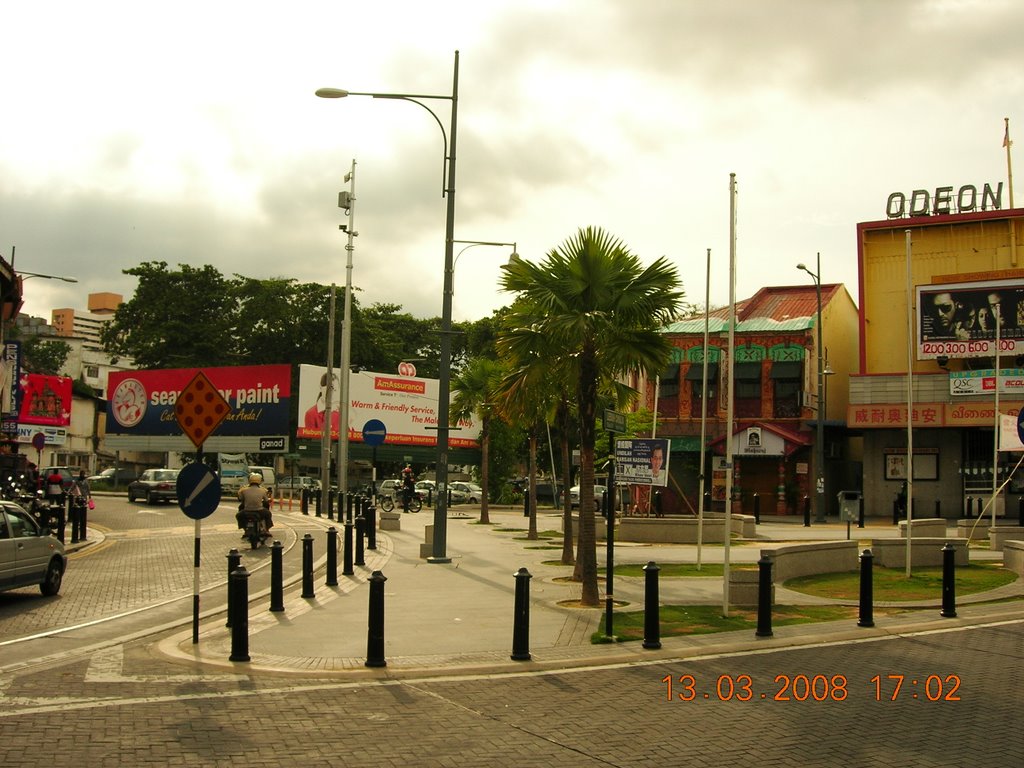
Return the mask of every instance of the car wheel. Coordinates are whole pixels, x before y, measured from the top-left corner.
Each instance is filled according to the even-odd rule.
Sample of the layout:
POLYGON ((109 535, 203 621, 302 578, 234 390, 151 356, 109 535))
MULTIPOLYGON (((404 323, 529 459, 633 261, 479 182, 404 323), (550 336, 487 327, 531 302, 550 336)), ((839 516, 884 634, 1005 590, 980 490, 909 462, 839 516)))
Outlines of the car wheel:
POLYGON ((151 505, 155 505, 156 501, 156 498, 153 492, 149 491, 146 496, 146 500, 147 504, 151 505))
POLYGON ((47 569, 44 579, 40 584, 40 591, 45 596, 54 596, 58 594, 62 583, 62 578, 63 570, 59 561, 55 559, 51 561, 47 569))
POLYGON ((134 495, 130 490, 128 493, 128 499, 129 503, 133 503, 136 501, 136 497, 134 495))

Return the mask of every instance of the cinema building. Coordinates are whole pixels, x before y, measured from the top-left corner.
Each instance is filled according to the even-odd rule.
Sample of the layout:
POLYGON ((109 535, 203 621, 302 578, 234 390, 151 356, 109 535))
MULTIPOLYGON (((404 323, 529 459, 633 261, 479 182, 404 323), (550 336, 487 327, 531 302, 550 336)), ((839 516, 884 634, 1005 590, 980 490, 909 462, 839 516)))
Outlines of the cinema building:
MULTIPOLYGON (((1020 452, 996 452, 998 412, 1015 418, 1024 405, 1024 271, 1020 250, 1024 209, 998 210, 1001 186, 996 194, 986 185, 986 196, 997 209, 956 212, 947 187, 935 192, 932 205, 910 209, 910 217, 860 223, 857 227, 860 318, 859 371, 849 378, 848 427, 863 436, 863 494, 868 514, 891 514, 893 502, 907 476, 908 437, 912 450, 914 515, 957 518, 965 514, 968 498, 990 500, 994 486, 1009 481, 996 498, 996 513, 1016 514, 1024 485, 1024 473, 1010 477, 1020 452)), ((903 213, 890 199, 890 216, 903 213)), ((1004 431, 1003 440, 1017 437, 1004 431)))

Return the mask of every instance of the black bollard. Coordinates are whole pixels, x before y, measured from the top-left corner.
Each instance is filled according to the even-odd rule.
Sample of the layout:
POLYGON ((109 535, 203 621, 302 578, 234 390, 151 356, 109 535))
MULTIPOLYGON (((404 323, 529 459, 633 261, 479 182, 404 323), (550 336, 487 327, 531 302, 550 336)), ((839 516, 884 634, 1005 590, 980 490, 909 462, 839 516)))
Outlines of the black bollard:
POLYGON ((283 546, 280 541, 276 540, 272 543, 271 554, 271 597, 270 612, 281 612, 285 610, 283 599, 283 546))
POLYGON ((941 500, 936 498, 935 503, 935 507, 934 518, 942 518, 941 509, 941 500))
POLYGON ((354 522, 354 516, 355 498, 352 493, 348 493, 346 500, 346 520, 350 522, 354 522))
POLYGON ((1021 496, 1019 500, 1018 509, 1018 525, 1024 528, 1024 496, 1021 496))
POLYGON ((864 529, 865 525, 865 504, 863 498, 863 493, 861 496, 858 512, 858 528, 864 529))
POLYGON ((529 489, 527 487, 524 491, 524 517, 530 517, 529 489))
POLYGON ((310 490, 302 487, 300 495, 300 510, 302 514, 308 516, 309 512, 309 502, 310 490))
POLYGON ((363 499, 363 514, 367 524, 367 548, 374 551, 377 549, 376 544, 376 509, 369 499, 363 499))
POLYGON ((705 493, 704 502, 705 500, 704 509, 706 511, 710 511, 712 508, 712 494, 709 492, 705 493))
POLYGON ((327 536, 326 584, 326 586, 337 586, 339 582, 337 576, 337 529, 333 526, 328 529, 327 536))
POLYGON ((226 627, 232 627, 232 615, 233 607, 232 589, 233 583, 231 575, 234 571, 238 569, 241 563, 241 556, 238 548, 232 548, 227 555, 227 573, 228 577, 227 584, 227 606, 226 627))
POLYGON ((755 522, 756 524, 760 524, 760 497, 758 493, 753 494, 753 506, 755 522))
POLYGON ((857 625, 863 627, 874 627, 873 614, 873 555, 870 549, 865 549, 860 557, 860 589, 859 620, 857 625))
POLYGON ((756 637, 769 637, 773 635, 772 624, 772 561, 766 556, 762 556, 758 563, 759 576, 758 587, 758 612, 756 637))
POLYGON ((322 493, 317 493, 314 500, 315 514, 316 517, 321 517, 322 515, 321 509, 322 505, 322 493))
MULTIPOLYGON (((327 513, 327 519, 334 520, 335 492, 334 490, 329 491, 327 513)), ((341 516, 340 513, 340 506, 339 509, 339 521, 341 516)))
POLYGON ((899 519, 899 503, 898 499, 893 499, 892 524, 894 525, 898 525, 899 519))
POLYGON ((367 658, 364 666, 371 667, 383 667, 387 665, 384 654, 384 583, 387 579, 381 571, 374 571, 369 578, 368 632, 367 641, 367 658))
POLYGON ((247 662, 251 660, 248 651, 248 582, 249 574, 244 566, 239 566, 230 576, 232 582, 231 593, 234 606, 232 610, 231 649, 229 660, 233 662, 247 662))
POLYGON ((969 520, 973 515, 973 497, 968 496, 966 500, 966 516, 969 520))
POLYGON ((71 543, 77 543, 79 540, 79 525, 78 504, 72 504, 69 509, 69 518, 71 526, 71 543))
POLYGON ((943 561, 942 594, 942 609, 939 615, 949 618, 953 618, 957 616, 955 604, 955 548, 948 542, 942 549, 943 561))
POLYGON ((344 524, 344 540, 343 569, 342 574, 348 576, 354 575, 353 562, 353 530, 354 524, 347 520, 344 524))
POLYGON ((644 638, 642 646, 645 649, 660 649, 662 645, 660 641, 659 574, 660 569, 654 561, 650 561, 643 569, 645 576, 644 638))
POLYGON ((302 545, 302 598, 311 598, 315 597, 313 582, 313 539, 311 534, 307 533, 303 538, 302 545))
POLYGON ((354 564, 357 566, 365 566, 364 551, 364 535, 365 521, 361 513, 355 519, 355 559, 354 564))
POLYGON ((427 490, 426 505, 428 508, 433 506, 432 500, 433 488, 428 486, 427 490))
POLYGON ((810 497, 805 495, 804 500, 804 527, 811 527, 811 502, 810 497))
POLYGON ((532 577, 525 567, 521 567, 514 576, 516 580, 515 588, 514 607, 513 645, 511 657, 512 660, 528 660, 532 658, 529 649, 529 582, 532 577))

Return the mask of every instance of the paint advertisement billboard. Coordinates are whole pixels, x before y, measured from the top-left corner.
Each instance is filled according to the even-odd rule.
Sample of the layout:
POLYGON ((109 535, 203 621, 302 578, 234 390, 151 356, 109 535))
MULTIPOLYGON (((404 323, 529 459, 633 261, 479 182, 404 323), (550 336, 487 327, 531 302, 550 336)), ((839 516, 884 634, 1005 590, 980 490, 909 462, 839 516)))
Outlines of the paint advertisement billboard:
MULTIPOLYGON (((378 420, 386 424, 386 444, 436 446, 439 380, 361 370, 350 374, 349 412, 348 425, 350 442, 362 442, 362 427, 370 420, 378 420)), ((302 439, 321 439, 326 420, 327 367, 301 364, 299 382, 299 422, 296 436, 302 439)), ((478 448, 480 428, 478 420, 474 417, 452 426, 449 435, 450 447, 478 448)), ((337 368, 333 382, 331 430, 332 439, 338 438, 340 389, 337 368)))
POLYGON ((204 450, 236 452, 282 452, 288 447, 291 370, 289 365, 251 366, 128 371, 110 372, 106 391, 110 393, 106 421, 106 439, 108 447, 129 450, 195 450, 191 441, 184 435, 177 421, 174 407, 178 396, 201 370, 231 406, 231 412, 204 444, 204 450))
POLYGON ((996 356, 996 317, 1000 320, 998 332, 999 355, 1016 355, 1024 353, 1024 279, 1012 279, 923 285, 917 287, 917 359, 992 357, 996 356))

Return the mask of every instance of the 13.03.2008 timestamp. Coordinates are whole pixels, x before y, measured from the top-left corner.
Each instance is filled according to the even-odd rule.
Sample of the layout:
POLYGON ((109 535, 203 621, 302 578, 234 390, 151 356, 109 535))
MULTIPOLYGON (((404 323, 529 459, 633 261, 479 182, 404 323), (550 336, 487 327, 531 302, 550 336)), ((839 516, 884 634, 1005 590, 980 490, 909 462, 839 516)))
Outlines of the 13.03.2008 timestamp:
MULTIPOLYGON (((685 674, 679 676, 667 675, 662 678, 667 700, 689 702, 702 700, 719 701, 794 701, 839 702, 847 700, 851 694, 850 682, 844 674, 831 675, 777 674, 769 688, 757 686, 750 674, 720 675, 709 685, 702 685, 694 675, 685 674)), ((960 701, 961 678, 956 674, 911 676, 900 674, 874 675, 866 684, 857 685, 855 693, 863 692, 875 701, 894 701, 906 699, 920 699, 930 701, 960 701)))

